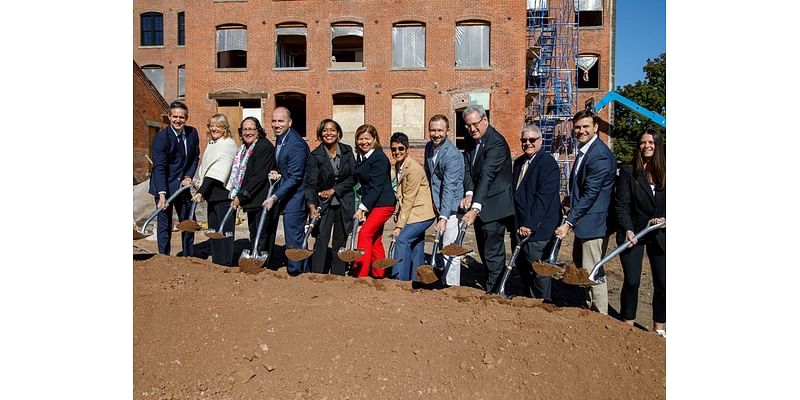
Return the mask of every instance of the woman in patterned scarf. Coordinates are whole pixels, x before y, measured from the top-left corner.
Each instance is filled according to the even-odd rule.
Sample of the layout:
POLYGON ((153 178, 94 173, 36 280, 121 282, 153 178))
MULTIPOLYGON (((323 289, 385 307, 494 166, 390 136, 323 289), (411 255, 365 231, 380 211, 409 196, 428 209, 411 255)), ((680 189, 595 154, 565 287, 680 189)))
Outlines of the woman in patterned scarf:
MULTIPOLYGON (((259 218, 263 203, 267 196, 269 184, 268 179, 268 171, 276 169, 274 145, 266 138, 266 134, 259 121, 254 117, 247 117, 242 121, 239 132, 242 139, 242 143, 234 158, 231 174, 227 186, 232 207, 242 207, 246 213, 250 235, 250 247, 254 243, 257 232, 259 218)), ((258 246, 259 250, 272 253, 272 249, 264 248, 271 228, 265 224, 258 246)))

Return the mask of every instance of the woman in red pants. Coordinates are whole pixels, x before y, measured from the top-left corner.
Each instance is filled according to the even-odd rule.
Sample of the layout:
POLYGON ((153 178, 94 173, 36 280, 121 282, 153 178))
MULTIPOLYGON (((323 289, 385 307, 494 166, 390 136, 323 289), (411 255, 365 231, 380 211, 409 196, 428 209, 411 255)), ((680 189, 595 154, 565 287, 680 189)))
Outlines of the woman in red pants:
POLYGON ((357 129, 355 134, 356 144, 356 166, 354 172, 355 179, 361 185, 360 192, 360 202, 354 217, 358 217, 359 221, 363 220, 366 213, 366 219, 358 233, 357 247, 365 250, 365 254, 357 259, 353 265, 353 276, 380 278, 384 278, 384 270, 372 268, 372 262, 386 257, 382 241, 382 236, 385 222, 393 215, 397 197, 391 187, 390 166, 389 160, 382 150, 376 128, 369 124, 364 124, 357 129))

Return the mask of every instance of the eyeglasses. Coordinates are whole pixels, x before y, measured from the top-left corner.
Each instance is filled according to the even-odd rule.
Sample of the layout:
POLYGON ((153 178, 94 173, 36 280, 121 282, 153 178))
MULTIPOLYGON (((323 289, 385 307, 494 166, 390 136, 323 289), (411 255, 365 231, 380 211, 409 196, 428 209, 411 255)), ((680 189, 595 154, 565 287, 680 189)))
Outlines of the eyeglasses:
POLYGON ((402 146, 397 146, 399 147, 390 147, 391 151, 394 152, 401 152, 406 150, 406 147, 402 146))
POLYGON ((520 142, 523 144, 528 143, 533 144, 540 139, 542 138, 540 137, 536 137, 538 138, 520 138, 520 142))
POLYGON ((479 121, 472 123, 467 123, 463 126, 468 129, 471 127, 478 129, 479 124, 487 117, 484 117, 479 120, 479 121))

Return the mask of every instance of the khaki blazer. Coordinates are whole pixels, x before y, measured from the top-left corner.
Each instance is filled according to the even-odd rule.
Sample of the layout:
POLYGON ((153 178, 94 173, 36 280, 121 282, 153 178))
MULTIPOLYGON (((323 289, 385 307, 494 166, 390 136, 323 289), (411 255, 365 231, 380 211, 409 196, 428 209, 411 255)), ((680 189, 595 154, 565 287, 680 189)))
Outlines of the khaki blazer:
POLYGON ((421 222, 435 217, 434 209, 430 187, 423 168, 416 160, 409 156, 404 161, 400 178, 397 189, 398 201, 398 218, 396 223, 396 227, 402 227, 409 223, 421 222))

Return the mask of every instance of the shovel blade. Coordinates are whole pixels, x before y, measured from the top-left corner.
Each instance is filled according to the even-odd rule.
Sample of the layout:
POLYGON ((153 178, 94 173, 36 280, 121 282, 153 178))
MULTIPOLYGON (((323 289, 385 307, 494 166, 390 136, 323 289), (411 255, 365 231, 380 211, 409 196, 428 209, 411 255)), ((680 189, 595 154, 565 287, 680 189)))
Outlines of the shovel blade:
POLYGON ((345 249, 341 249, 337 252, 337 256, 344 262, 353 262, 364 254, 366 250, 360 249, 355 250, 345 249))
POLYGON ((143 239, 152 235, 152 233, 148 234, 144 234, 134 229, 133 232, 133 240, 138 240, 143 239))
POLYGON ((418 267, 416 271, 416 275, 419 281, 424 284, 431 284, 437 281, 438 278, 433 269, 432 265, 425 264, 418 267))
POLYGON ((561 267, 561 266, 541 261, 537 261, 532 264, 532 267, 538 276, 543 277, 552 277, 558 279, 564 274, 565 268, 561 267))
POLYGON ((597 284, 600 282, 595 282, 589 279, 589 272, 581 268, 576 268, 578 267, 571 263, 566 266, 566 269, 561 280, 565 283, 570 285, 579 286, 592 286, 597 284))
POLYGON ((180 230, 186 232, 197 232, 201 230, 202 228, 200 224, 196 221, 192 220, 185 220, 180 222, 175 226, 180 230))
POLYGON ((306 259, 312 255, 313 251, 305 249, 294 248, 292 249, 288 249, 285 253, 287 258, 292 261, 301 261, 306 259))
POLYGON ((445 246, 441 249, 440 253, 446 256, 455 257, 463 256, 473 251, 461 245, 455 244, 450 244, 445 246))
POLYGON ((258 273, 263 271, 262 267, 268 259, 267 254, 263 252, 253 255, 250 250, 243 250, 242 254, 239 260, 239 267, 242 272, 249 273, 258 273))
POLYGON ((394 259, 388 258, 384 258, 386 259, 381 259, 374 262, 373 261, 372 267, 378 269, 385 269, 390 268, 398 263, 398 261, 394 259))

